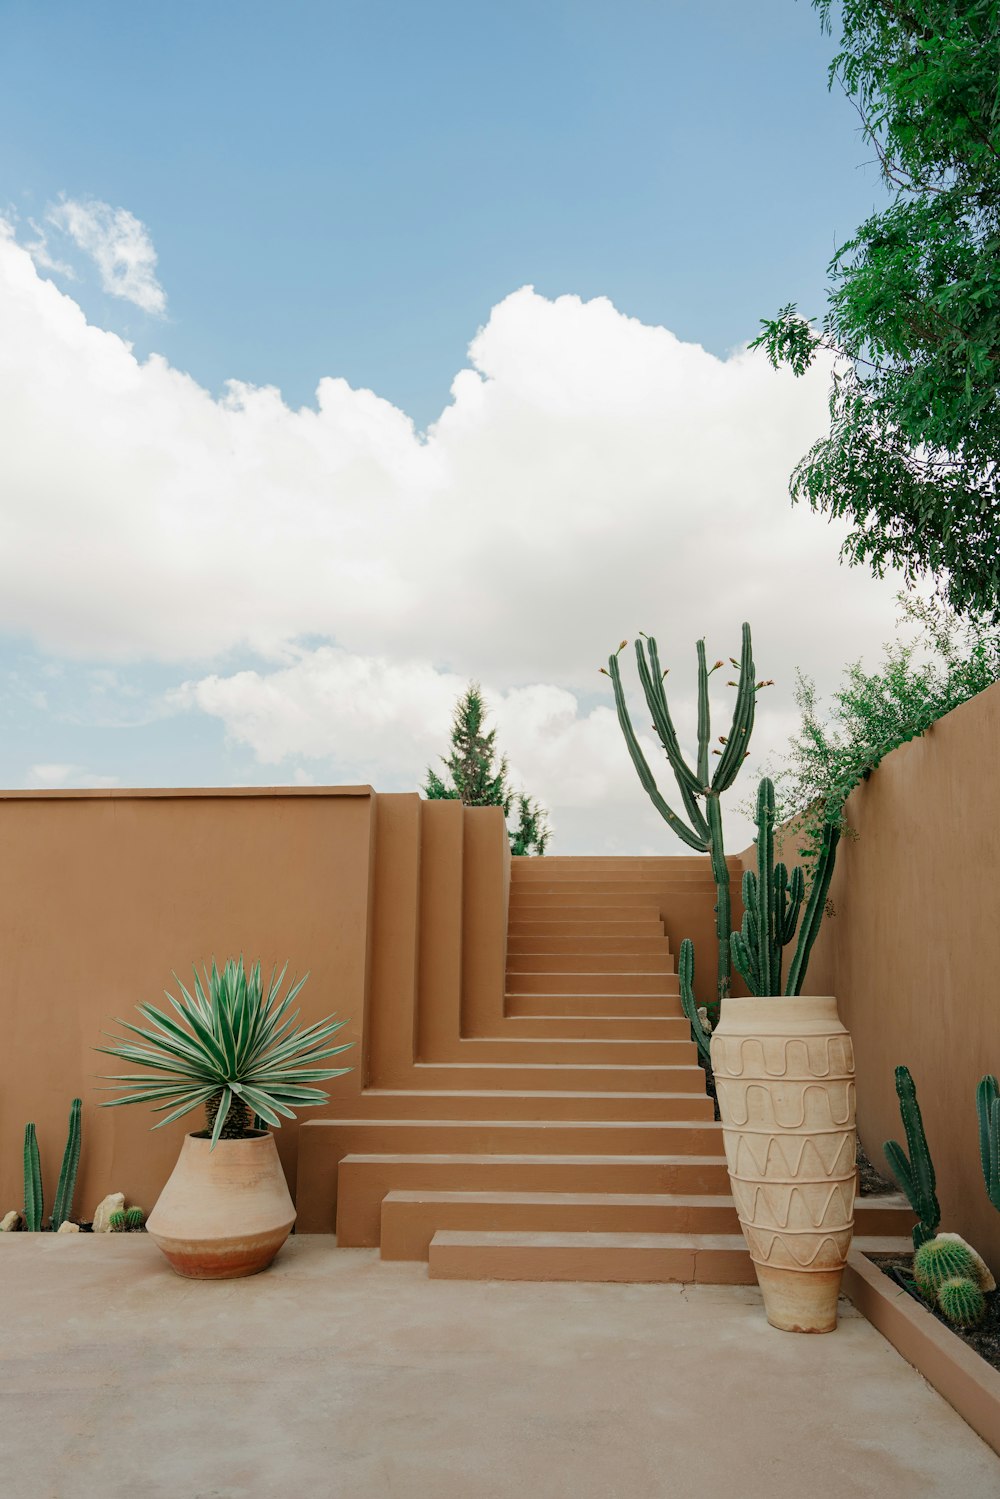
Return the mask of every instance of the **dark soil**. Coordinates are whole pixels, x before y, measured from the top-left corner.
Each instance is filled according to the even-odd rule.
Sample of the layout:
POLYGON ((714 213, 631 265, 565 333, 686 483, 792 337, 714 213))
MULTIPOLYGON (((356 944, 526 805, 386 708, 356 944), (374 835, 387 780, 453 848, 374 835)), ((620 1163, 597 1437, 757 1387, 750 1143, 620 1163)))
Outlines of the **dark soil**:
POLYGON ((927 1302, 921 1294, 912 1276, 912 1255, 868 1254, 868 1258, 887 1276, 904 1289, 942 1324, 959 1337, 975 1352, 1000 1373, 1000 1290, 986 1294, 986 1313, 982 1322, 972 1329, 959 1329, 946 1319, 936 1306, 927 1302))
POLYGON ((897 1192, 898 1188, 894 1182, 881 1176, 867 1156, 859 1139, 857 1145, 856 1157, 858 1170, 859 1192, 862 1197, 883 1195, 897 1192))

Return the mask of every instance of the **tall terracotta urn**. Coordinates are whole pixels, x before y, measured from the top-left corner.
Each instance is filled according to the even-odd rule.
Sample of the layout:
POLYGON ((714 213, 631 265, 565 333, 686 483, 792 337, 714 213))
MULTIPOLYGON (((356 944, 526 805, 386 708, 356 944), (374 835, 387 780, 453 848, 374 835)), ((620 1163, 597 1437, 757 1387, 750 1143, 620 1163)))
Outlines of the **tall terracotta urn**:
POLYGON ((207 1133, 187 1134, 175 1167, 147 1221, 146 1228, 176 1272, 189 1278, 218 1279, 250 1276, 268 1267, 287 1238, 296 1216, 271 1133, 257 1131, 243 1139, 220 1139, 212 1151, 207 1133))
POLYGON ((732 1191, 771 1325, 787 1331, 826 1332, 835 1329, 840 1283, 852 1235, 856 1177, 854 1057, 851 1038, 840 1021, 834 997, 757 997, 723 999, 720 1022, 711 1038, 711 1054, 732 1191))

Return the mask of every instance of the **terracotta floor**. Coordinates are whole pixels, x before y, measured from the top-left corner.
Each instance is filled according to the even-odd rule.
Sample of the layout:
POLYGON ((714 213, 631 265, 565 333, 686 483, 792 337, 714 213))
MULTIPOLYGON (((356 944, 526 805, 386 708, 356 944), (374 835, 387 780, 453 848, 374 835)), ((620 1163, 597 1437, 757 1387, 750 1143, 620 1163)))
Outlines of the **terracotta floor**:
POLYGON ((1000 1492, 1000 1462, 934 1391, 846 1303, 837 1333, 815 1338, 778 1333, 766 1325, 756 1290, 736 1287, 429 1282, 422 1264, 380 1264, 373 1250, 335 1250, 328 1238, 293 1239, 271 1271, 249 1280, 217 1284, 185 1282, 168 1271, 148 1238, 5 1237, 0 1242, 0 1488, 17 1499, 132 1499, 289 1499, 698 1499, 932 1499, 995 1499, 1000 1492))

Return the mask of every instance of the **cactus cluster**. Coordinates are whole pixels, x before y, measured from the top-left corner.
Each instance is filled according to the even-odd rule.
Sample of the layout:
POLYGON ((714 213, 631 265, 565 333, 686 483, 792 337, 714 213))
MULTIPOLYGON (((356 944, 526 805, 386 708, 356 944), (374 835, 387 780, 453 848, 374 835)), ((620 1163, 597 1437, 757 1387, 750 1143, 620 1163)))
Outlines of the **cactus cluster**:
POLYGON ((123 1210, 119 1209, 112 1213, 108 1220, 109 1231, 113 1233, 138 1232, 143 1231, 145 1223, 145 1215, 142 1207, 134 1206, 123 1210))
MULTIPOLYGON (((794 937, 804 896, 804 874, 798 866, 789 873, 784 863, 774 860, 775 797, 772 780, 765 777, 759 782, 757 804, 757 872, 745 871, 743 878, 744 915, 741 930, 732 934, 733 962, 754 996, 775 996, 781 994, 783 949, 794 937)), ((833 870, 840 833, 838 826, 827 824, 784 993, 791 996, 800 994, 811 950, 819 931, 833 870)))
MULTIPOLYGON (((80 1157, 82 1127, 81 1122, 82 1101, 78 1098, 71 1103, 67 1140, 64 1150, 50 1224, 53 1231, 57 1231, 69 1217, 71 1212, 80 1157)), ((24 1216, 26 1228, 33 1232, 42 1231, 44 1216, 44 1194, 35 1123, 28 1123, 25 1128, 23 1160, 24 1172, 24 1216)))
POLYGON ((895 1084, 909 1152, 909 1157, 895 1140, 886 1142, 883 1148, 889 1165, 918 1219, 912 1231, 912 1236, 915 1250, 936 1235, 940 1220, 940 1208, 936 1195, 936 1178, 924 1130, 914 1082, 907 1066, 898 1066, 895 1070, 895 1084))
POLYGON ((946 1281, 957 1279, 977 1279, 976 1261, 968 1246, 954 1239, 936 1237, 922 1243, 916 1250, 913 1261, 913 1272, 918 1288, 929 1299, 933 1301, 946 1281))
POLYGON ((668 704, 656 640, 644 635, 634 643, 639 676, 654 730, 666 754, 680 794, 687 820, 670 807, 660 792, 634 730, 624 695, 618 658, 628 641, 623 641, 602 672, 611 677, 620 725, 640 781, 659 813, 682 841, 695 850, 709 852, 716 889, 716 926, 718 942, 717 1001, 729 995, 731 979, 730 935, 731 931, 730 874, 725 855, 720 797, 733 783, 747 754, 754 720, 757 692, 771 682, 756 681, 749 624, 743 623, 741 661, 730 658, 739 675, 730 684, 738 688, 729 733, 718 737, 721 748, 711 751, 720 758, 713 772, 710 767, 711 720, 709 698, 709 677, 726 663, 718 661, 708 668, 704 640, 697 641, 698 675, 697 758, 690 766, 681 749, 668 704))
POLYGON ((962 1328, 969 1328, 979 1323, 985 1314, 985 1299, 982 1289, 969 1277, 953 1277, 945 1281, 939 1288, 937 1298, 938 1306, 950 1323, 962 1328))

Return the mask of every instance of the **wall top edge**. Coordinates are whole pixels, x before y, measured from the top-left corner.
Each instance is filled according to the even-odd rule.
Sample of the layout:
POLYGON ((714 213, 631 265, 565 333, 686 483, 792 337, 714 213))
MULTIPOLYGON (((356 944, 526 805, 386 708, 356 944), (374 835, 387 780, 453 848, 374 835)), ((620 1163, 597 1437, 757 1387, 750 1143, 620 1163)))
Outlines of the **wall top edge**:
POLYGON ((165 788, 0 789, 0 801, 31 800, 150 799, 237 798, 312 797, 370 797, 375 794, 371 785, 352 785, 348 786, 256 786, 165 788))

